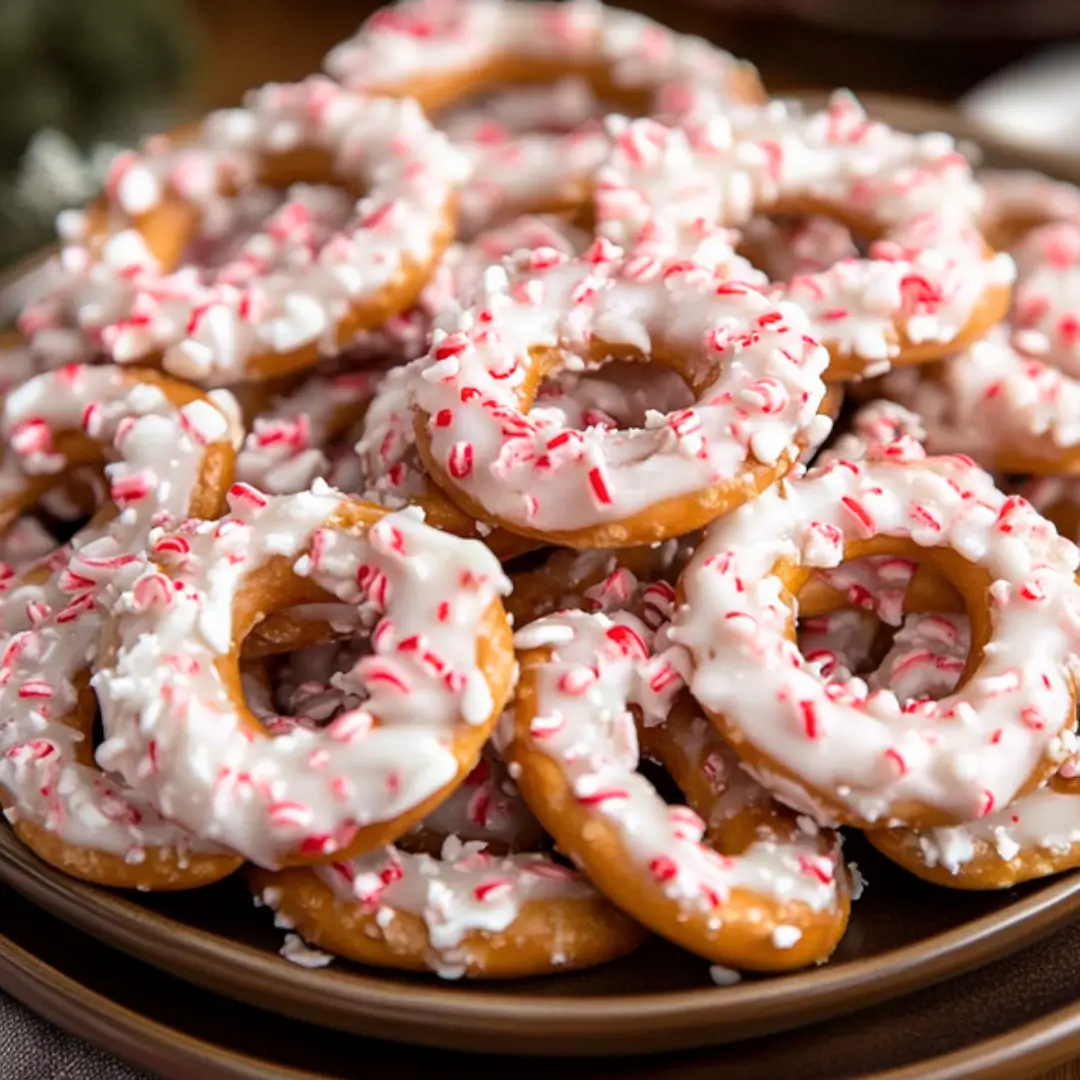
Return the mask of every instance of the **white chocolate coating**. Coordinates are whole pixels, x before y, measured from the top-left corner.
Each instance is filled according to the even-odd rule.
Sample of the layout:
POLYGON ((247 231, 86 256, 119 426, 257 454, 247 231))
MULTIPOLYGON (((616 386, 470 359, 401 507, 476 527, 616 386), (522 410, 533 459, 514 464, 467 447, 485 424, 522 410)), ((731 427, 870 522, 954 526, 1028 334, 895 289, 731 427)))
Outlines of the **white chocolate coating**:
POLYGON ((466 176, 467 162, 430 124, 413 101, 366 97, 343 90, 322 77, 295 84, 271 84, 248 93, 243 108, 214 112, 203 123, 194 143, 176 146, 151 140, 141 153, 122 156, 115 164, 106 189, 118 210, 129 218, 153 211, 171 192, 212 214, 227 188, 255 184, 266 156, 312 147, 329 152, 342 183, 367 190, 355 203, 335 189, 308 186, 276 210, 261 229, 248 237, 236 258, 210 272, 184 266, 163 274, 133 226, 123 224, 106 240, 99 258, 83 247, 82 224, 70 218, 65 226, 72 239, 60 258, 67 271, 61 285, 23 318, 23 327, 44 353, 62 357, 99 349, 116 362, 135 362, 162 352, 166 369, 182 377, 227 384, 243 377, 249 357, 317 344, 327 354, 337 350, 337 326, 348 309, 431 260, 436 237, 445 224, 455 187, 466 176))
POLYGON ((912 345, 952 341, 973 315, 989 288, 1011 284, 1016 271, 1008 255, 989 256, 977 224, 983 197, 953 139, 939 133, 911 136, 869 119, 853 96, 837 92, 824 111, 808 114, 777 100, 763 106, 733 106, 695 126, 669 129, 653 120, 608 120, 615 142, 612 161, 598 173, 597 214, 600 233, 625 246, 642 232, 659 230, 681 251, 698 242, 703 221, 735 226, 772 207, 827 207, 840 216, 872 223, 880 236, 871 244, 866 258, 845 258, 818 272, 795 275, 777 294, 802 306, 811 320, 811 334, 838 353, 858 357, 874 370, 884 367, 900 352, 899 329, 912 345))
POLYGON ((759 292, 716 279, 701 267, 634 258, 601 241, 579 261, 543 249, 489 270, 471 307, 440 320, 415 388, 415 404, 427 414, 431 452, 465 493, 493 516, 532 528, 553 531, 623 521, 661 500, 736 481, 750 459, 772 464, 790 453, 793 440, 830 422, 816 414, 825 393, 821 378, 828 356, 808 335, 805 317, 794 305, 774 305, 759 292), (683 357, 688 369, 701 373, 702 389, 693 408, 671 414, 651 413, 642 428, 615 432, 596 427, 580 432, 521 411, 516 394, 531 361, 530 350, 548 347, 581 354, 596 340, 647 355, 660 345, 683 357))
MULTIPOLYGON (((660 885, 668 899, 688 911, 715 911, 717 920, 723 919, 723 903, 733 889, 743 889, 779 901, 802 901, 818 912, 837 902, 834 866, 822 873, 816 857, 810 866, 804 845, 762 840, 737 856, 722 856, 702 842, 707 824, 685 806, 668 806, 647 779, 636 771, 640 757, 632 707, 640 708, 645 723, 662 721, 682 683, 673 658, 652 653, 653 633, 642 621, 625 611, 609 614, 565 611, 539 620, 516 632, 515 643, 519 649, 551 648, 551 657, 536 670, 537 708, 529 730, 534 746, 558 765, 579 801, 614 829, 627 858, 660 885)), ((749 778, 732 785, 731 805, 721 804, 733 813, 745 806, 747 798, 768 798, 749 778)), ((704 718, 696 730, 698 737, 710 737, 704 718)))
POLYGON ((483 723, 497 705, 477 664, 477 634, 490 603, 508 586, 496 560, 480 543, 458 539, 425 526, 416 510, 386 516, 362 540, 327 525, 343 496, 318 482, 311 492, 273 498, 236 484, 230 496, 232 515, 218 522, 189 522, 174 537, 157 537, 155 551, 176 561, 174 580, 152 571, 115 604, 116 657, 94 677, 106 733, 98 759, 139 787, 170 817, 271 869, 289 852, 328 855, 347 846, 358 825, 391 820, 439 790, 454 778, 458 766, 448 743, 458 725, 483 723), (298 728, 280 738, 251 737, 215 663, 232 649, 232 604, 243 577, 273 554, 290 558, 296 571, 357 608, 372 631, 372 649, 338 683, 364 697, 363 705, 321 731, 298 728), (150 596, 146 580, 160 579, 166 587, 150 596))
POLYGON ((75 367, 35 377, 5 398, 0 433, 6 445, 21 445, 16 432, 34 432, 21 455, 8 453, 0 470, 0 484, 8 491, 19 488, 21 474, 58 474, 66 464, 52 446, 52 433, 80 429, 104 447, 111 494, 121 513, 110 523, 86 528, 52 560, 53 574, 43 585, 6 591, 2 599, 3 638, 0 665, 0 707, 6 720, 0 730, 0 784, 14 801, 7 817, 40 825, 68 843, 121 856, 134 865, 144 860, 146 847, 210 850, 211 846, 161 817, 146 800, 96 768, 75 762, 81 734, 60 721, 77 703, 77 677, 94 663, 106 619, 118 592, 138 578, 147 564, 143 552, 150 529, 184 517, 207 444, 227 438, 227 418, 201 400, 177 410, 158 387, 133 383, 114 367, 75 367))
POLYGON ((981 471, 958 459, 885 460, 860 464, 840 462, 795 481, 782 483, 712 527, 682 578, 687 603, 672 634, 693 656, 692 692, 707 710, 724 716, 740 737, 793 774, 776 796, 816 809, 820 791, 858 820, 887 822, 897 803, 919 804, 963 820, 987 814, 1012 800, 1037 769, 1067 757, 1075 709, 1073 693, 1080 593, 1074 580, 1078 551, 1023 501, 989 488, 981 471), (833 567, 842 562, 844 543, 872 536, 906 537, 922 547, 946 546, 990 575, 991 639, 973 677, 955 694, 907 711, 887 689, 867 695, 856 684, 830 690, 784 633, 792 613, 771 570, 780 558, 815 567, 833 567))
MULTIPOLYGON (((449 836, 438 859, 428 854, 409 854, 392 846, 354 860, 317 867, 313 872, 342 900, 355 902, 364 913, 374 913, 377 930, 390 944, 394 939, 394 920, 404 913, 422 920, 428 935, 427 966, 444 979, 459 979, 474 960, 469 953, 466 938, 511 933, 524 904, 533 901, 593 898, 597 895, 583 876, 539 853, 494 856, 479 842, 465 842, 449 836)), ((273 885, 261 894, 263 903, 275 910, 281 897, 273 885)), ((553 963, 560 953, 557 935, 549 943, 553 963)))
MULTIPOLYGON (((479 69, 495 58, 511 55, 527 65, 533 59, 572 67, 584 65, 607 70, 616 91, 648 92, 648 112, 675 123, 713 114, 741 91, 737 81, 749 67, 702 38, 679 34, 645 16, 589 0, 559 3, 512 0, 406 0, 376 12, 351 38, 332 49, 325 61, 326 71, 352 89, 408 91, 410 82, 479 69)), ((486 227, 510 211, 577 200, 587 181, 608 155, 609 141, 595 121, 610 110, 581 77, 568 76, 547 87, 511 87, 484 108, 466 107, 440 121, 470 162, 470 181, 462 191, 461 218, 467 233, 486 227)))

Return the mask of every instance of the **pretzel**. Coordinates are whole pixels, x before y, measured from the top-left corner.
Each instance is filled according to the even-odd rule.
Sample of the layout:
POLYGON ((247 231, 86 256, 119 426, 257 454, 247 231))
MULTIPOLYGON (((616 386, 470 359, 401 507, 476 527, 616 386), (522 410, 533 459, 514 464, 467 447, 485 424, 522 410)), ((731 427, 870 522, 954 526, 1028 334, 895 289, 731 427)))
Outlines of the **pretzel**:
POLYGON ((804 315, 793 306, 774 306, 760 292, 732 283, 717 284, 711 273, 696 265, 629 256, 601 240, 579 261, 544 250, 525 254, 490 272, 470 309, 447 315, 432 335, 432 347, 415 385, 417 447, 431 478, 469 515, 539 541, 575 547, 624 547, 649 543, 690 532, 745 501, 789 469, 801 448, 829 421, 816 415, 825 391, 820 377, 827 355, 807 334, 804 315), (630 431, 576 430, 529 416, 541 378, 565 363, 568 352, 589 361, 645 359, 676 371, 693 390, 695 404, 630 431))
MULTIPOLYGON (((1077 760, 1074 754, 1045 786, 974 822, 933 828, 871 830, 866 836, 876 848, 910 872, 933 883, 953 888, 981 890, 1006 888, 1080 866, 1080 804, 1077 800, 1077 760)), ((969 651, 969 627, 966 617, 934 613, 908 616, 868 684, 891 687, 900 699, 938 698, 953 691, 969 651)))
POLYGON ((142 552, 150 528, 192 514, 215 515, 232 471, 233 453, 226 420, 199 391, 156 374, 133 369, 69 367, 34 378, 6 396, 0 418, 0 434, 7 449, 0 471, 3 519, 9 521, 78 464, 106 459, 111 501, 69 546, 30 567, 17 587, 7 587, 0 599, 4 635, 0 655, 0 700, 6 720, 0 735, 0 784, 6 813, 18 837, 45 861, 68 874, 99 884, 152 890, 183 889, 208 884, 232 872, 241 861, 166 820, 138 794, 96 768, 91 739, 96 705, 87 680, 99 661, 98 644, 117 589, 137 576, 145 562, 142 552))
POLYGON ((345 488, 343 471, 335 464, 346 456, 343 450, 331 457, 332 442, 343 437, 361 421, 383 374, 377 367, 358 370, 316 370, 297 387, 276 399, 266 411, 254 418, 237 459, 236 478, 270 494, 290 494, 307 489, 316 478, 327 479, 339 488, 345 488))
MULTIPOLYGON (((366 486, 361 490, 365 498, 393 507, 409 502, 422 506, 433 523, 460 536, 480 535, 501 558, 512 558, 533 548, 535 544, 502 528, 493 529, 464 513, 431 481, 417 449, 412 404, 417 383, 427 365, 418 363, 389 371, 380 384, 364 422, 357 449, 366 486)), ((649 409, 682 409, 694 400, 682 379, 673 371, 651 366, 613 364, 592 372, 561 372, 538 390, 532 413, 548 424, 615 432, 622 425, 640 425, 649 409)))
POLYGON ((229 489, 230 515, 217 521, 193 522, 155 539, 152 549, 162 565, 145 573, 121 598, 104 662, 94 678, 107 735, 97 757, 110 770, 136 781, 152 802, 198 835, 218 841, 265 868, 342 860, 381 847, 409 829, 469 775, 509 693, 512 669, 509 629, 498 598, 507 584, 494 557, 481 545, 437 532, 413 509, 390 515, 368 503, 350 501, 318 481, 310 492, 272 498, 240 483, 229 489), (359 608, 374 650, 344 676, 367 701, 319 732, 296 731, 289 740, 270 738, 242 700, 237 657, 244 638, 264 613, 301 603, 334 599, 359 608))
POLYGON ((982 196, 966 161, 946 135, 907 136, 869 118, 852 96, 838 92, 824 111, 808 114, 779 102, 728 110, 693 128, 668 128, 650 119, 610 121, 615 147, 611 160, 596 175, 597 228, 601 235, 623 246, 633 246, 644 229, 652 237, 658 230, 685 255, 700 246, 702 222, 738 226, 759 212, 826 214, 872 240, 866 258, 845 258, 824 271, 798 275, 776 290, 776 298, 798 303, 810 317, 809 333, 828 347, 832 358, 827 378, 840 381, 951 355, 982 336, 1006 314, 1014 268, 1010 257, 992 253, 977 226, 982 196))
MULTIPOLYGON (((247 875, 257 898, 309 943, 361 962, 409 970, 433 970, 445 977, 516 977, 588 966, 623 954, 639 944, 645 932, 601 899, 582 877, 535 850, 545 836, 515 788, 505 766, 489 744, 478 765, 451 795, 393 847, 324 867, 270 873, 253 868, 247 875)), ((348 670, 357 656, 354 641, 308 649, 288 658, 275 681, 259 671, 259 689, 274 695, 263 700, 261 718, 281 733, 324 725, 356 705, 347 690, 335 686, 334 671, 348 670), (291 716, 275 716, 272 706, 279 701, 291 716)))
POLYGON ((1053 221, 1080 221, 1080 190, 1076 185, 1056 180, 1032 170, 983 169, 976 175, 984 196, 982 227, 985 234, 1000 248, 1009 249, 1029 230, 1053 221))
POLYGON ((582 0, 560 3, 505 0, 407 0, 375 12, 353 37, 332 49, 323 64, 330 74, 354 90, 415 97, 428 112, 437 113, 480 91, 531 84, 552 84, 543 97, 518 93, 511 103, 516 126, 532 130, 507 130, 498 117, 476 126, 448 120, 458 145, 470 160, 472 179, 462 195, 465 226, 475 230, 514 210, 573 211, 588 198, 590 176, 607 152, 607 138, 587 121, 615 108, 663 116, 675 122, 708 115, 734 101, 761 101, 763 93, 754 68, 700 38, 679 34, 640 14, 582 0))
POLYGON ((1059 773, 1042 787, 990 815, 968 823, 933 828, 876 830, 867 834, 871 843, 891 860, 918 877, 938 885, 967 890, 1004 889, 1080 866, 1080 783, 1074 775, 1067 777, 1059 773))
POLYGON ((34 343, 41 336, 56 349, 57 327, 71 326, 75 335, 117 362, 159 361, 172 373, 219 384, 278 376, 306 367, 347 344, 358 330, 377 327, 414 302, 454 233, 454 187, 464 176, 465 162, 411 101, 368 97, 344 91, 325 78, 314 77, 297 84, 272 84, 248 93, 243 108, 213 113, 194 130, 151 139, 139 153, 119 156, 106 183, 106 197, 81 218, 65 219, 70 242, 62 256, 67 273, 63 285, 24 315, 20 325, 34 343), (293 192, 231 262, 201 275, 182 265, 185 247, 215 203, 252 184, 287 189, 299 180, 325 185, 293 192))
POLYGON ((642 941, 645 931, 601 897, 580 874, 538 853, 494 856, 480 842, 463 842, 451 836, 443 845, 440 858, 388 848, 357 859, 309 869, 289 869, 274 874, 252 868, 248 877, 258 898, 296 929, 305 941, 361 963, 404 970, 433 971, 444 978, 507 979, 594 966, 633 951, 642 941))
POLYGON ((680 580, 682 607, 673 636, 693 657, 691 691, 754 773, 778 798, 819 818, 870 827, 888 824, 938 825, 986 816, 1041 783, 1061 764, 1075 719, 1075 681, 1071 660, 1078 623, 1075 549, 1022 499, 996 491, 982 472, 963 459, 896 457, 886 449, 862 463, 838 462, 771 491, 711 529, 680 580), (957 590, 972 621, 970 658, 957 691, 939 701, 903 708, 887 690, 869 694, 861 682, 826 685, 794 644, 793 604, 812 571, 866 555, 898 555, 928 563, 957 590))
POLYGON ((719 768, 704 768, 715 747, 711 742, 687 745, 683 736, 696 733, 691 721, 667 718, 682 680, 669 660, 652 654, 653 631, 634 615, 563 611, 517 631, 521 675, 516 700, 513 738, 505 751, 527 802, 562 850, 570 854, 599 889, 646 926, 693 952, 718 963, 756 970, 789 970, 826 958, 847 926, 847 895, 837 872, 836 848, 816 834, 803 836, 789 816, 736 794, 741 786, 719 768), (641 709, 643 746, 658 755, 708 821, 732 795, 738 811, 703 843, 707 825, 689 806, 668 806, 636 768, 640 756, 632 708, 641 709), (649 724, 670 724, 648 737, 649 724))
POLYGON ((932 368, 890 374, 878 388, 921 416, 927 448, 934 453, 962 452, 998 471, 1042 475, 1076 472, 1080 467, 1080 428, 1076 420, 1080 399, 1080 220, 1045 223, 1025 233, 1012 249, 1018 272, 1009 319, 956 357, 932 368))

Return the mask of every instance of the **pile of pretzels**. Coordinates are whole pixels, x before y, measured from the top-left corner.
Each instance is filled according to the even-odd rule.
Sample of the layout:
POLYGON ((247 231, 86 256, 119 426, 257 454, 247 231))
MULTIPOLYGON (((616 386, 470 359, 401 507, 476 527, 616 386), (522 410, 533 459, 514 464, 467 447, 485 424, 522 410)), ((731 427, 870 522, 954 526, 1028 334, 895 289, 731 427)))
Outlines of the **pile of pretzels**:
POLYGON ((593 0, 407 0, 377 12, 307 80, 252 89, 242 103, 118 155, 98 200, 60 215, 59 250, 5 342, 0 367, 0 799, 17 838, 59 871, 107 888, 191 890, 240 872, 286 934, 283 956, 313 966, 335 957, 451 977, 511 978, 609 962, 657 933, 709 962, 716 982, 824 962, 842 939, 863 879, 844 858, 842 829, 855 829, 904 870, 948 888, 997 889, 1080 865, 1080 747, 1076 734, 1080 635, 1080 190, 1032 173, 977 172, 949 135, 895 131, 839 90, 819 112, 767 96, 752 67, 712 44, 593 0))

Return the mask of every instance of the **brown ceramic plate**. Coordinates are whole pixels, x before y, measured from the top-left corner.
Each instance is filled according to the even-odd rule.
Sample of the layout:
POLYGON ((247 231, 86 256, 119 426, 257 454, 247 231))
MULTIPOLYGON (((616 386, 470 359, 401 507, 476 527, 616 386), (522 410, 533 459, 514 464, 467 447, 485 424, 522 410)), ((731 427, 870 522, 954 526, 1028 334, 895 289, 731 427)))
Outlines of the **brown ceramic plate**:
POLYGON ((870 882, 839 952, 827 966, 785 977, 747 978, 732 988, 711 985, 706 964, 657 940, 627 959, 586 972, 496 984, 441 983, 434 978, 364 968, 341 961, 320 970, 298 967, 278 957, 282 936, 265 911, 256 911, 240 877, 192 893, 138 897, 102 890, 67 878, 37 859, 5 828, 0 831, 0 878, 49 912, 136 957, 221 994, 309 1022, 358 1034, 456 1049, 514 1054, 597 1054, 650 1052, 740 1040, 858 1010, 940 981, 989 962, 1040 939, 1080 912, 1080 874, 1001 894, 948 893, 917 881, 861 847, 852 849, 870 882))
MULTIPOLYGON (((840 949, 828 966, 790 976, 745 980, 734 988, 711 985, 705 964, 656 940, 633 957, 589 972, 503 984, 441 984, 435 979, 362 968, 342 962, 315 971, 290 965, 276 955, 282 936, 264 912, 255 912, 239 878, 193 894, 137 897, 107 892, 65 878, 30 855, 7 830, 0 830, 0 878, 66 921, 162 969, 228 996, 329 1028, 414 1043, 495 1053, 540 1054, 629 1054, 733 1042, 864 1009, 991 962, 1046 935, 1080 911, 1080 874, 997 895, 952 893, 916 882, 853 841, 852 849, 871 883, 840 949)), ((901 127, 946 129, 967 136, 953 113, 917 103, 874 99, 873 111, 901 127)), ((987 158, 997 164, 1032 165, 1032 157, 993 147, 987 158)), ((1061 163, 1041 159, 1033 164, 1067 175, 1061 163)))
MULTIPOLYGON (((171 1080, 349 1080, 392 1068, 395 1080, 428 1080, 433 1076, 501 1075, 522 1067, 520 1060, 395 1045, 321 1029, 218 998, 114 952, 43 913, 15 893, 0 891, 0 987, 65 1029, 130 1062, 171 1080)), ((787 1033, 783 1038, 760 1038, 715 1049, 643 1058, 565 1058, 556 1065, 562 1080, 769 1080, 1029 1080, 1080 1052, 1080 926, 1074 925, 1023 952, 948 983, 850 1017, 787 1033)))

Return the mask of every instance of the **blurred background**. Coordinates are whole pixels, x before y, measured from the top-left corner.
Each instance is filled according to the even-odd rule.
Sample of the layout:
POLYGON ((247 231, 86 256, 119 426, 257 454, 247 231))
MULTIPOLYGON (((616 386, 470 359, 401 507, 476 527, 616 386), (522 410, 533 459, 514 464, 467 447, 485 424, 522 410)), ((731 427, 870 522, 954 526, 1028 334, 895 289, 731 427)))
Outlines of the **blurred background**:
MULTIPOLYGON (((215 107, 237 103, 245 89, 272 79, 294 79, 316 70, 330 45, 350 34, 376 4, 343 0, 0 0, 0 262, 8 262, 49 240, 56 210, 89 198, 114 147, 215 107)), ((756 63, 771 91, 838 86, 952 102, 998 75, 999 81, 966 102, 978 119, 1005 126, 1007 136, 1063 142, 1080 134, 1080 56, 1062 45, 1080 34, 1079 0, 663 0, 630 0, 623 4, 656 16, 677 29, 707 36, 756 63), (1012 78, 1013 66, 1032 57, 1035 65, 1012 78), (1057 48, 1045 63, 1038 59, 1047 48, 1057 48)))

